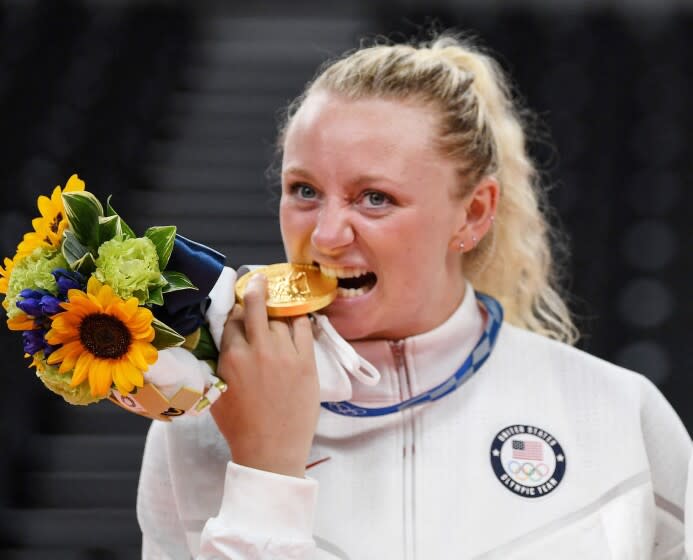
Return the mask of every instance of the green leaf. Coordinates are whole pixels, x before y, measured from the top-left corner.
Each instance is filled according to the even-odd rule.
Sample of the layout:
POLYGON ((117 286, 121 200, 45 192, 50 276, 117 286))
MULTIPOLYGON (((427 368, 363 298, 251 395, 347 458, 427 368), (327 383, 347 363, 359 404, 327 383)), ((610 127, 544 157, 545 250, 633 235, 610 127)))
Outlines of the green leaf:
MULTIPOLYGON (((200 336, 196 346, 191 352, 200 360, 216 360, 219 354, 210 332, 207 327, 203 326, 200 329, 200 336)), ((216 370, 216 364, 213 369, 216 370)))
POLYGON ((95 249, 98 245, 98 218, 103 215, 103 207, 96 197, 92 194, 86 191, 63 193, 62 198, 70 228, 81 243, 90 248, 95 249))
POLYGON ((155 337, 152 343, 158 351, 170 347, 176 347, 182 345, 185 340, 186 339, 170 327, 164 323, 155 318, 152 320, 152 326, 155 332, 155 337))
POLYGON ((163 305, 164 303, 162 287, 159 286, 149 290, 149 296, 145 303, 148 304, 163 305))
POLYGON ((112 195, 109 195, 107 200, 106 207, 106 216, 118 216, 120 222, 120 226, 122 231, 123 238, 135 238, 136 234, 119 215, 114 209, 111 205, 110 202, 112 195))
POLYGON ((83 257, 76 261, 71 265, 72 269, 77 271, 86 276, 90 276, 94 272, 96 268, 96 264, 92 254, 88 252, 83 257))
POLYGON ((154 243, 159 259, 159 266, 161 271, 163 271, 168 263, 174 244, 176 230, 176 226, 157 226, 146 229, 144 235, 154 243))
POLYGON ((167 280, 166 279, 163 274, 160 274, 160 275, 157 281, 149 285, 150 288, 161 287, 162 289, 162 293, 165 293, 165 288, 168 284, 167 280))
POLYGON ((74 268, 72 264, 81 259, 81 258, 90 251, 84 245, 79 242, 72 231, 66 230, 64 233, 64 238, 61 250, 63 255, 71 268, 74 268))
POLYGON ((106 217, 102 216, 98 218, 98 241, 99 245, 112 239, 117 236, 122 236, 122 227, 120 223, 120 218, 116 215, 106 217))
POLYGON ((198 327, 195 331, 185 336, 185 341, 181 347, 186 349, 192 351, 196 348, 199 342, 201 335, 201 328, 198 327))
POLYGON ((162 274, 167 283, 163 289, 163 293, 167 293, 185 289, 192 289, 196 290, 198 289, 187 276, 182 273, 174 271, 164 271, 162 274))

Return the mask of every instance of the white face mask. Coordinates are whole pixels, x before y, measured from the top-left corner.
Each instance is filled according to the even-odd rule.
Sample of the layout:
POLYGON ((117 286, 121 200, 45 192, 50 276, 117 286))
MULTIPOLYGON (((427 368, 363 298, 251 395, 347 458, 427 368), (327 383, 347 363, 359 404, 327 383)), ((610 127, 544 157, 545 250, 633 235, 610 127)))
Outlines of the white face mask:
MULTIPOLYGON (((315 357, 320 386, 320 402, 326 402, 348 400, 352 395, 352 378, 368 386, 373 386, 379 382, 380 374, 374 366, 357 354, 353 347, 340 336, 324 315, 316 313, 311 315, 313 334, 315 341, 315 357)), ((262 265, 244 265, 238 269, 238 273, 227 267, 223 271, 210 293, 211 304, 205 314, 214 343, 219 347, 225 321, 235 302, 234 289, 236 278, 259 267, 262 265)))

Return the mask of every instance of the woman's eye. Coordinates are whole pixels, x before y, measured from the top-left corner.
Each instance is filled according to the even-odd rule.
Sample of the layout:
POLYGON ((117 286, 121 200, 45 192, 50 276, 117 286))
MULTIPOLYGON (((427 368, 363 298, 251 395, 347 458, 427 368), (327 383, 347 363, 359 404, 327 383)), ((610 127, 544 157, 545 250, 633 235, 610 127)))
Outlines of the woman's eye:
POLYGON ((390 198, 382 192, 374 191, 369 191, 364 194, 363 199, 366 204, 371 207, 381 207, 385 205, 390 202, 390 198))
POLYGON ((291 191, 301 199, 312 199, 316 198, 317 194, 314 188, 306 184, 296 184, 291 186, 291 191))

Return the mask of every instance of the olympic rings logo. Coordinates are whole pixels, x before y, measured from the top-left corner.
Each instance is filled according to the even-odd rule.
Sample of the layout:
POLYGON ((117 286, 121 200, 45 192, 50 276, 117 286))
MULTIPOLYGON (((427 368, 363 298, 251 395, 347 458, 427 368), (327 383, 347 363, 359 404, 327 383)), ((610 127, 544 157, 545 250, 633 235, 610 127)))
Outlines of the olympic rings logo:
POLYGON ((512 460, 507 463, 507 468, 514 480, 521 482, 528 481, 535 483, 537 483, 544 479, 549 473, 549 467, 543 463, 539 463, 535 465, 527 462, 522 463, 512 460))

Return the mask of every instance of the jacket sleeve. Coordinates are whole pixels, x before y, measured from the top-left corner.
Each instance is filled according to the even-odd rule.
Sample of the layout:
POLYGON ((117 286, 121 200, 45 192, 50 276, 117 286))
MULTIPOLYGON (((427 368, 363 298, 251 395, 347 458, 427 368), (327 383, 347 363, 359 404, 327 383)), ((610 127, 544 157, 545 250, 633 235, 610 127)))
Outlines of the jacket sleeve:
MULTIPOLYGON (((685 530, 685 549, 687 554, 686 558, 693 559, 693 482, 688 484, 686 497, 685 514, 686 523, 685 530)), ((688 476, 689 481, 693 481, 693 455, 689 461, 688 476)))
POLYGON ((180 520, 170 475, 166 442, 165 424, 153 420, 149 430, 146 441, 137 494, 137 517, 142 533, 142 560, 190 560, 191 556, 187 545, 184 529, 180 520))
POLYGON ((652 478, 656 511, 656 521, 655 546, 652 558, 656 560, 669 560, 686 558, 684 547, 685 534, 684 519, 685 498, 687 490, 688 476, 688 465, 691 458, 691 439, 685 427, 669 403, 654 385, 647 378, 642 378, 641 424, 652 478))
POLYGON ((281 475, 242 466, 228 462, 222 504, 218 516, 208 520, 202 533, 199 560, 235 559, 240 560, 300 560, 312 558, 315 553, 315 544, 312 537, 314 511, 316 506, 318 485, 316 481, 281 475))
MULTIPOLYGON (((288 560, 312 558, 316 549, 312 536, 313 520, 317 497, 318 483, 311 479, 300 479, 250 468, 228 462, 226 468, 222 499, 218 515, 207 520, 201 535, 199 550, 195 560, 288 560)), ((142 560, 189 560, 193 557, 181 518, 172 480, 166 425, 161 422, 153 422, 147 436, 138 490, 137 514, 142 534, 142 560)))

